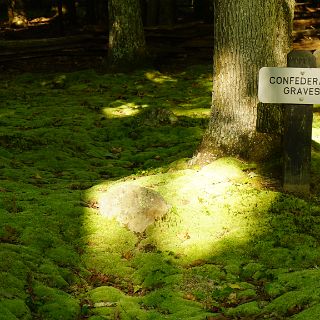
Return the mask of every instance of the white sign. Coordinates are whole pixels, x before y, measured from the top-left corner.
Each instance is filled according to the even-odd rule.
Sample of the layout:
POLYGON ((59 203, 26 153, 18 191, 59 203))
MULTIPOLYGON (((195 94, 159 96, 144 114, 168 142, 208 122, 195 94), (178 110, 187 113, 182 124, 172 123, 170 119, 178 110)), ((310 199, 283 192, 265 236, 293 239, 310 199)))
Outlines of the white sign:
POLYGON ((258 97, 260 102, 267 103, 276 103, 299 104, 320 104, 320 68, 288 68, 264 67, 259 70, 259 76, 258 97))

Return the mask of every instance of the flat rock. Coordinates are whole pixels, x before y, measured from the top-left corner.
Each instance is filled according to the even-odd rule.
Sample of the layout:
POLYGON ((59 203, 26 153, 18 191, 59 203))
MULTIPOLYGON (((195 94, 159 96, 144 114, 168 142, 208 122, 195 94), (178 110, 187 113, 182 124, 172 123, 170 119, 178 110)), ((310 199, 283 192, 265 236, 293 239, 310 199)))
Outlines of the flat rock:
POLYGON ((101 214, 111 218, 115 218, 120 223, 128 227, 131 231, 138 232, 144 232, 146 228, 156 220, 164 216, 168 211, 170 207, 165 201, 159 193, 151 189, 132 184, 124 183, 125 184, 116 185, 111 187, 106 191, 101 194, 99 201, 99 209, 101 214))

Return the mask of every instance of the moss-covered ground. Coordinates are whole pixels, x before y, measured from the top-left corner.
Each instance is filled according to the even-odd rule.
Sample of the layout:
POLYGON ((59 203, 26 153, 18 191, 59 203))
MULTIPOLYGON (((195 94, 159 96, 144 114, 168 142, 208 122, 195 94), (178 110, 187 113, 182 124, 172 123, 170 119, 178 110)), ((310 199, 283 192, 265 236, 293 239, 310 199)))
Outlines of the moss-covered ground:
POLYGON ((194 66, 178 72, 164 73, 154 70, 144 70, 129 74, 100 74, 92 70, 62 74, 44 74, 0 75, 0 320, 31 319, 95 319, 170 319, 174 320, 273 319, 318 320, 320 316, 320 202, 319 196, 320 158, 320 115, 315 107, 312 161, 312 195, 307 200, 282 193, 270 175, 261 175, 260 165, 229 158, 221 159, 202 167, 190 166, 189 162, 204 131, 210 111, 211 91, 211 66, 194 66), (100 215, 96 200, 109 185, 128 181, 151 188, 160 193, 172 207, 167 215, 148 228, 144 234, 135 234, 116 222, 100 215))

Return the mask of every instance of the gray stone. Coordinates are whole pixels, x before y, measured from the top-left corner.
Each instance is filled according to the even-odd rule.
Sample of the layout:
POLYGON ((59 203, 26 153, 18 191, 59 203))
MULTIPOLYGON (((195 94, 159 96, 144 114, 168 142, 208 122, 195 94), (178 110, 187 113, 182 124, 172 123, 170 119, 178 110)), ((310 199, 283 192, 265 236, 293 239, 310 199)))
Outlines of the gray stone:
POLYGON ((117 221, 126 226, 132 231, 137 232, 144 232, 146 228, 156 220, 164 216, 170 207, 165 201, 160 194, 151 189, 132 184, 124 183, 125 184, 116 185, 111 187, 105 192, 101 194, 99 202, 99 209, 101 214, 111 218, 115 218, 117 221))

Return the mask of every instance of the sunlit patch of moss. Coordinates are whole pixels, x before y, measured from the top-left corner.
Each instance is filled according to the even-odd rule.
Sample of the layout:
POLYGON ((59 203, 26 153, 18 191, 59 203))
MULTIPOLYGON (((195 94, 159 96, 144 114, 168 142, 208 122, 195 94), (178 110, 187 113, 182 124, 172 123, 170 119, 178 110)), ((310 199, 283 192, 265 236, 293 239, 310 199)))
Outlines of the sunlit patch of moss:
POLYGON ((312 138, 313 139, 312 143, 313 151, 312 149, 311 166, 311 173, 312 171, 311 180, 311 187, 312 191, 315 195, 319 194, 319 187, 320 183, 319 179, 320 173, 320 154, 319 156, 320 147, 319 142, 320 144, 320 122, 319 105, 314 106, 315 111, 313 115, 313 119, 312 138))
POLYGON ((156 83, 161 84, 170 82, 171 83, 173 84, 178 81, 167 75, 161 74, 160 72, 156 71, 149 71, 145 73, 145 77, 149 80, 156 83))
MULTIPOLYGON (((124 276, 128 273, 131 274, 132 270, 124 258, 126 254, 134 249, 137 242, 137 236, 127 230, 117 222, 98 215, 96 210, 87 209, 83 221, 83 226, 86 235, 83 240, 87 247, 82 258, 88 269, 92 269, 102 273, 124 276)), ((88 201, 97 201, 93 197, 88 201)))
POLYGON ((84 217, 83 226, 86 230, 87 235, 87 239, 86 239, 91 247, 105 249, 109 252, 122 253, 133 249, 137 242, 137 236, 133 234, 118 224, 116 221, 110 220, 102 216, 97 215, 97 211, 91 210, 86 210, 86 216, 84 217))
MULTIPOLYGON (((194 104, 188 105, 179 105, 179 108, 175 107, 170 109, 178 116, 187 116, 193 119, 200 119, 198 118, 208 119, 208 118, 210 114, 210 108, 199 107, 195 108, 194 104)), ((192 123, 190 120, 190 124, 192 123)), ((182 120, 184 119, 182 118, 181 118, 182 120)))
POLYGON ((128 104, 123 104, 115 108, 114 107, 110 108, 105 108, 103 109, 103 113, 109 118, 120 118, 124 117, 133 116, 137 115, 140 111, 140 107, 135 105, 134 103, 126 103, 128 104))
MULTIPOLYGON (((227 246, 240 246, 249 242, 252 237, 257 234, 257 215, 261 218, 266 213, 277 194, 270 192, 262 192, 245 187, 245 184, 237 185, 248 179, 246 175, 241 169, 241 163, 234 162, 230 159, 226 159, 205 167, 198 172, 192 169, 136 179, 136 181, 147 187, 156 187, 172 206, 172 210, 167 214, 166 218, 150 228, 148 235, 161 251, 171 251, 189 261, 197 259, 205 259, 214 255, 219 255, 227 246)), ((259 223, 260 228, 263 227, 263 219, 259 223)))
POLYGON ((212 176, 212 179, 219 179, 214 182, 210 178, 204 174, 207 178, 202 181, 200 175, 196 173, 176 179, 168 179, 170 188, 166 190, 170 195, 171 203, 176 209, 169 214, 165 221, 159 224, 159 231, 156 227, 152 232, 152 236, 162 250, 170 250, 188 256, 190 255, 189 259, 200 259, 217 254, 232 243, 237 246, 250 240, 256 224, 256 215, 253 210, 259 205, 262 212, 266 211, 274 196, 266 197, 266 203, 260 200, 256 200, 259 194, 246 193, 246 201, 240 207, 239 205, 244 193, 239 194, 234 190, 231 182, 224 179, 223 176, 212 176), (228 201, 231 197, 234 201, 233 205, 228 201), (248 196, 250 196, 251 201, 248 201, 248 196), (240 199, 236 200, 237 194, 240 199), (253 205, 250 209, 250 203, 253 205), (166 236, 162 238, 162 234, 166 236))
POLYGON ((313 128, 312 131, 312 139, 317 142, 320 143, 320 128, 313 128))
POLYGON ((319 178, 320 176, 320 164, 319 166, 320 160, 320 156, 319 151, 315 152, 315 151, 312 152, 311 167, 311 173, 312 171, 311 180, 311 189, 316 198, 319 193, 320 189, 319 190, 320 182, 319 178))

